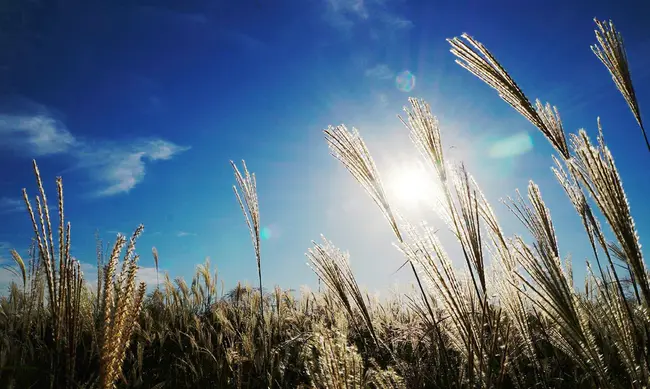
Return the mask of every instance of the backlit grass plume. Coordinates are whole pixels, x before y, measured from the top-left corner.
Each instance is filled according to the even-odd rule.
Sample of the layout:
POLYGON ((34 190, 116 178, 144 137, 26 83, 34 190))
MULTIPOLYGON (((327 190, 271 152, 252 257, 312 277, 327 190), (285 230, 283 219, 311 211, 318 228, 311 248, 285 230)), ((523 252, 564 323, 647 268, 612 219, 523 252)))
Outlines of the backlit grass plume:
POLYGON ((589 371, 594 373, 596 383, 600 386, 607 386, 609 378, 590 326, 585 306, 573 288, 569 270, 562 267, 557 240, 549 209, 545 205, 538 186, 531 182, 528 191, 528 197, 532 206, 528 206, 520 196, 517 200, 511 200, 512 209, 533 236, 534 242, 532 249, 521 238, 517 238, 517 254, 522 267, 534 282, 532 283, 522 276, 522 281, 530 291, 529 296, 535 296, 540 299, 533 299, 539 308, 555 326, 550 327, 551 335, 550 339, 560 349, 589 371))
MULTIPOLYGON (((330 127, 324 131, 326 141, 330 150, 332 156, 341 162, 378 206, 386 219, 389 223, 398 241, 403 242, 403 238, 397 223, 395 215, 387 199, 378 170, 363 139, 355 127, 350 131, 343 125, 336 127, 330 127)), ((419 277, 412 262, 410 265, 419 287, 424 301, 432 317, 434 315, 426 293, 423 288, 419 277)))
MULTIPOLYGON (((250 173, 247 168, 245 161, 242 161, 243 171, 243 175, 234 162, 230 161, 235 174, 236 184, 233 189, 245 219, 250 235, 255 254, 257 266, 260 295, 262 295, 263 291, 261 267, 261 233, 260 214, 255 175, 250 173)), ((263 316, 261 310, 261 318, 263 316)))
POLYGON ((387 198, 378 170, 363 139, 355 127, 350 131, 343 125, 335 127, 331 126, 323 132, 332 156, 341 162, 379 207, 384 216, 388 221, 396 236, 401 240, 401 235, 398 227, 396 218, 387 198))
POLYGON ((369 332, 375 345, 379 345, 379 341, 375 332, 372 319, 366 302, 353 274, 349 264, 349 255, 341 251, 323 237, 323 243, 314 243, 314 247, 310 249, 307 254, 313 270, 329 289, 334 292, 340 303, 345 309, 348 315, 350 321, 357 325, 357 312, 360 313, 362 321, 369 332))
MULTIPOLYGON (((600 291, 612 305, 625 307, 618 311, 626 313, 630 332, 617 331, 608 335, 619 341, 622 347, 630 342, 618 337, 633 332, 641 345, 639 352, 627 352, 626 361, 633 354, 637 357, 647 349, 644 333, 648 331, 647 323, 637 323, 633 310, 647 311, 648 280, 638 238, 618 172, 611 155, 604 142, 600 128, 599 147, 592 146, 585 131, 581 130, 578 135, 571 135, 572 149, 568 147, 557 110, 547 105, 542 113, 541 104, 537 103, 537 110, 533 111, 528 99, 485 46, 463 34, 474 50, 458 38, 450 40, 452 51, 458 58, 457 62, 498 91, 500 96, 536 126, 548 139, 562 157, 562 161, 555 158, 555 174, 582 220, 602 277, 600 291), (645 306, 634 308, 632 302, 625 297, 624 286, 613 261, 616 252, 629 270, 637 301, 645 306), (596 204, 612 229, 618 241, 618 245, 606 242, 600 224, 586 199, 586 192, 596 200, 596 204), (608 271, 602 268, 598 254, 598 245, 605 254, 610 266, 608 271), (613 282, 614 288, 608 286, 613 282)), ((592 314, 590 306, 584 303, 570 287, 561 285, 568 282, 560 270, 557 246, 550 221, 536 186, 531 184, 530 197, 536 211, 515 207, 515 211, 537 240, 533 252, 519 237, 517 247, 520 262, 537 284, 528 284, 528 289, 539 295, 544 289, 543 309, 553 308, 553 312, 547 311, 548 317, 556 322, 558 337, 548 337, 577 362, 590 371, 592 380, 599 385, 608 386, 610 380, 596 341, 590 332, 593 325, 588 323, 588 317, 592 314), (563 305, 566 309, 564 314, 557 312, 563 305)), ((609 28, 597 21, 600 31, 597 35, 602 48, 592 48, 610 71, 641 126, 639 111, 633 91, 621 38, 610 23, 609 28)), ((636 359, 637 367, 630 376, 631 381, 638 385, 638 372, 647 371, 648 362, 636 359)))
POLYGON ((231 165, 234 171, 236 183, 233 187, 233 189, 243 214, 248 228, 255 254, 258 273, 259 291, 259 316, 257 322, 261 331, 262 344, 260 356, 261 360, 255 366, 261 366, 261 371, 267 374, 267 361, 269 349, 266 342, 267 338, 266 323, 264 312, 264 297, 261 266, 261 228, 259 202, 258 198, 255 174, 248 171, 245 161, 242 161, 243 175, 240 171, 235 163, 231 160, 231 165))
POLYGON ((446 182, 447 176, 441 135, 438 120, 431 112, 430 106, 426 102, 411 98, 409 100, 412 106, 412 110, 405 109, 408 121, 406 121, 399 117, 402 122, 409 130, 411 140, 426 160, 430 162, 440 181, 446 182))
POLYGON ((639 289, 646 307, 650 307, 650 284, 638 235, 624 189, 620 175, 615 165, 613 156, 604 142, 600 120, 598 120, 599 134, 597 147, 592 144, 585 131, 581 130, 578 135, 572 135, 572 142, 576 156, 571 162, 570 166, 575 175, 586 188, 604 215, 613 232, 624 254, 625 262, 629 265, 635 288, 639 289))
POLYGON ((451 51, 457 58, 456 62, 496 90, 500 97, 534 125, 545 135, 560 154, 566 158, 569 154, 566 138, 557 110, 548 104, 544 106, 538 99, 534 106, 515 81, 491 53, 479 42, 466 34, 462 34, 462 39, 457 37, 448 40, 451 46, 451 51))
POLYGON ((594 20, 598 28, 595 32, 598 44, 591 46, 592 51, 609 71, 617 88, 623 96, 634 116, 642 132, 647 147, 650 152, 650 144, 642 120, 639 107, 632 80, 626 51, 621 33, 617 31, 612 21, 601 21, 595 18, 594 20))

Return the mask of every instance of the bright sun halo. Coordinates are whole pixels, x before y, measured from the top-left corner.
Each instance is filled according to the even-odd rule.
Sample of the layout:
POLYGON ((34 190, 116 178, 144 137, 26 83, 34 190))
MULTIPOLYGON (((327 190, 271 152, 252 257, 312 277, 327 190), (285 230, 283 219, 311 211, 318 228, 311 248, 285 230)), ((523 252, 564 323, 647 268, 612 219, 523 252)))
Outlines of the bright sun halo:
POLYGON ((422 205, 433 204, 437 190, 430 173, 420 164, 401 164, 393 168, 387 179, 387 190, 390 196, 397 202, 399 206, 410 208, 422 205))

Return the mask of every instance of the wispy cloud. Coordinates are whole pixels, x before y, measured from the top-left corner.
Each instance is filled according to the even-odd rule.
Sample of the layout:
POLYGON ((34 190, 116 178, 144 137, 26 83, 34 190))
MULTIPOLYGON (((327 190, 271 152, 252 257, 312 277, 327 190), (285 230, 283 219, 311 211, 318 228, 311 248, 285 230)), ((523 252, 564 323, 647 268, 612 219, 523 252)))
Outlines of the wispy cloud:
POLYGON ((127 193, 145 178, 147 162, 151 162, 170 159, 177 154, 189 149, 189 147, 179 146, 173 143, 159 139, 133 141, 128 144, 105 144, 99 147, 80 150, 75 154, 78 160, 78 167, 92 171, 92 179, 96 181, 101 189, 94 193, 98 196, 109 196, 121 193, 127 193))
POLYGON ((413 22, 402 16, 393 10, 393 3, 399 3, 399 0, 323 0, 326 10, 324 17, 326 21, 333 27, 344 31, 348 31, 358 23, 365 23, 377 26, 394 31, 407 29, 413 27, 413 22))
POLYGON ((336 14, 345 15, 353 15, 361 19, 369 19, 369 14, 368 9, 364 0, 325 0, 327 4, 330 11, 336 14))
POLYGON ((381 12, 378 17, 387 27, 389 27, 394 30, 399 30, 410 29, 414 25, 412 21, 393 13, 385 12, 381 12))
POLYGON ((63 153, 67 152, 76 145, 76 140, 60 121, 41 113, 36 113, 33 115, 24 115, 0 114, 0 137, 6 145, 16 148, 29 148, 32 155, 38 156, 63 153))
MULTIPOLYGON (((98 187, 94 194, 100 196, 108 196, 128 192, 144 179, 148 163, 156 161, 167 160, 190 148, 161 139, 129 140, 118 142, 99 139, 81 140, 74 136, 60 120, 55 119, 51 113, 43 106, 30 102, 29 107, 31 114, 23 111, 19 114, 1 113, 3 107, 0 107, 0 144, 13 149, 26 156, 33 157, 53 155, 66 155, 72 158, 74 167, 85 171, 98 187)), ((0 202, 0 213, 5 208, 12 208, 13 204, 9 199, 0 202)))
POLYGON ((18 212, 25 210, 25 205, 24 200, 17 198, 0 197, 0 214, 7 214, 11 213, 18 212))
POLYGON ((177 232, 176 236, 179 237, 195 236, 197 234, 193 233, 184 231, 181 231, 177 232))
POLYGON ((366 69, 365 74, 368 77, 376 78, 378 79, 385 80, 394 78, 395 71, 391 70, 389 66, 385 64, 378 64, 370 68, 366 69))

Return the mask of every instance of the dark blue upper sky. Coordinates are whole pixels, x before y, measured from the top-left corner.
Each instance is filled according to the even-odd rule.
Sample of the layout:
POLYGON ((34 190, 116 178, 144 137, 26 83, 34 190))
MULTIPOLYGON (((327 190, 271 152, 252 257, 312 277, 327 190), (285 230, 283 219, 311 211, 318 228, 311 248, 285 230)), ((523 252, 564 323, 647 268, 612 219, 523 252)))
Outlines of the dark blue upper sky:
POLYGON ((604 68, 588 48, 595 43, 593 17, 613 20, 624 35, 642 111, 650 106, 650 28, 645 20, 650 8, 641 1, 524 2, 371 0, 220 0, 163 1, 35 0, 0 4, 0 248, 26 249, 30 241, 30 223, 19 202, 22 187, 35 194, 30 159, 36 158, 53 200, 55 175, 63 175, 68 219, 72 222, 74 253, 92 274, 96 230, 108 241, 118 232, 129 233, 141 222, 147 229, 139 244, 144 276, 152 276, 149 248, 156 246, 161 254, 161 267, 173 276, 189 277, 207 255, 220 270, 228 287, 238 280, 255 280, 255 263, 245 225, 231 188, 234 181, 228 161, 244 159, 257 176, 266 239, 262 245, 265 283, 293 287, 314 283, 303 254, 321 232, 350 253, 361 283, 375 289, 411 279, 407 273, 392 274, 401 262, 388 228, 379 213, 343 169, 329 155, 321 134, 326 125, 343 123, 361 129, 383 172, 416 156, 397 117, 409 96, 425 98, 439 117, 445 138, 458 159, 465 160, 511 232, 521 230, 496 202, 535 179, 555 213, 562 250, 581 263, 586 255, 578 221, 550 171, 552 150, 534 128, 499 99, 495 93, 454 63, 445 39, 467 32, 486 44, 530 96, 557 105, 569 132, 583 127, 593 134, 598 115, 622 175, 642 240, 650 233, 649 210, 644 201, 650 188, 647 151, 631 114, 604 68), (395 78, 407 72, 412 88, 404 88, 395 78))

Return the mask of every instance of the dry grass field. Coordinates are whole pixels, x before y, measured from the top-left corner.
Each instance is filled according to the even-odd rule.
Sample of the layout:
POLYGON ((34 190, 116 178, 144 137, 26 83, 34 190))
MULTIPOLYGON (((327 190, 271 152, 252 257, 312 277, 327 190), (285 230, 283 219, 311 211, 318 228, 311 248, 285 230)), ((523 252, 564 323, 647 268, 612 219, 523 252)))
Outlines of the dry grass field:
MULTIPOLYGON (((583 131, 566 134, 555 106, 531 101, 487 48, 469 35, 448 40, 459 64, 497 91, 498 95, 542 132, 556 151, 549 163, 584 227, 585 240, 592 252, 584 280, 574 279, 570 261, 560 257, 553 221, 537 184, 530 182, 527 192, 506 202, 529 239, 506 235, 476 181, 463 165, 447 161, 437 120, 424 100, 411 99, 402 121, 441 189, 436 212, 456 238, 464 257, 451 259, 431 227, 410 225, 401 219, 388 201, 377 169, 360 133, 342 126, 328 128, 324 135, 331 152, 351 173, 382 212, 414 277, 417 294, 397 295, 381 301, 371 298, 358 286, 345 253, 326 240, 314 244, 306 256, 324 287, 320 293, 304 290, 298 294, 279 288, 262 288, 259 213, 255 176, 243 165, 234 165, 236 195, 246 219, 256 256, 259 286, 240 286, 225 293, 209 263, 199 266, 193 280, 173 279, 162 273, 159 288, 138 284, 137 240, 144 227, 138 226, 131 237, 118 235, 106 257, 98 249, 98 283, 90 288, 84 279, 80 265, 70 254, 70 226, 64 218, 63 183, 58 177, 56 201, 47 201, 36 162, 37 196, 24 195, 34 232, 33 247, 28 259, 12 251, 18 280, 0 300, 0 387, 5 388, 386 388, 647 388, 650 381, 650 281, 633 219, 613 157, 605 143, 606 128, 593 140, 583 131)), ((598 59, 606 66, 646 138, 621 36, 610 22, 597 22, 597 44, 592 48, 598 59)), ((638 141, 637 131, 617 135, 638 141)), ((151 253, 158 265, 158 252, 151 253)))

